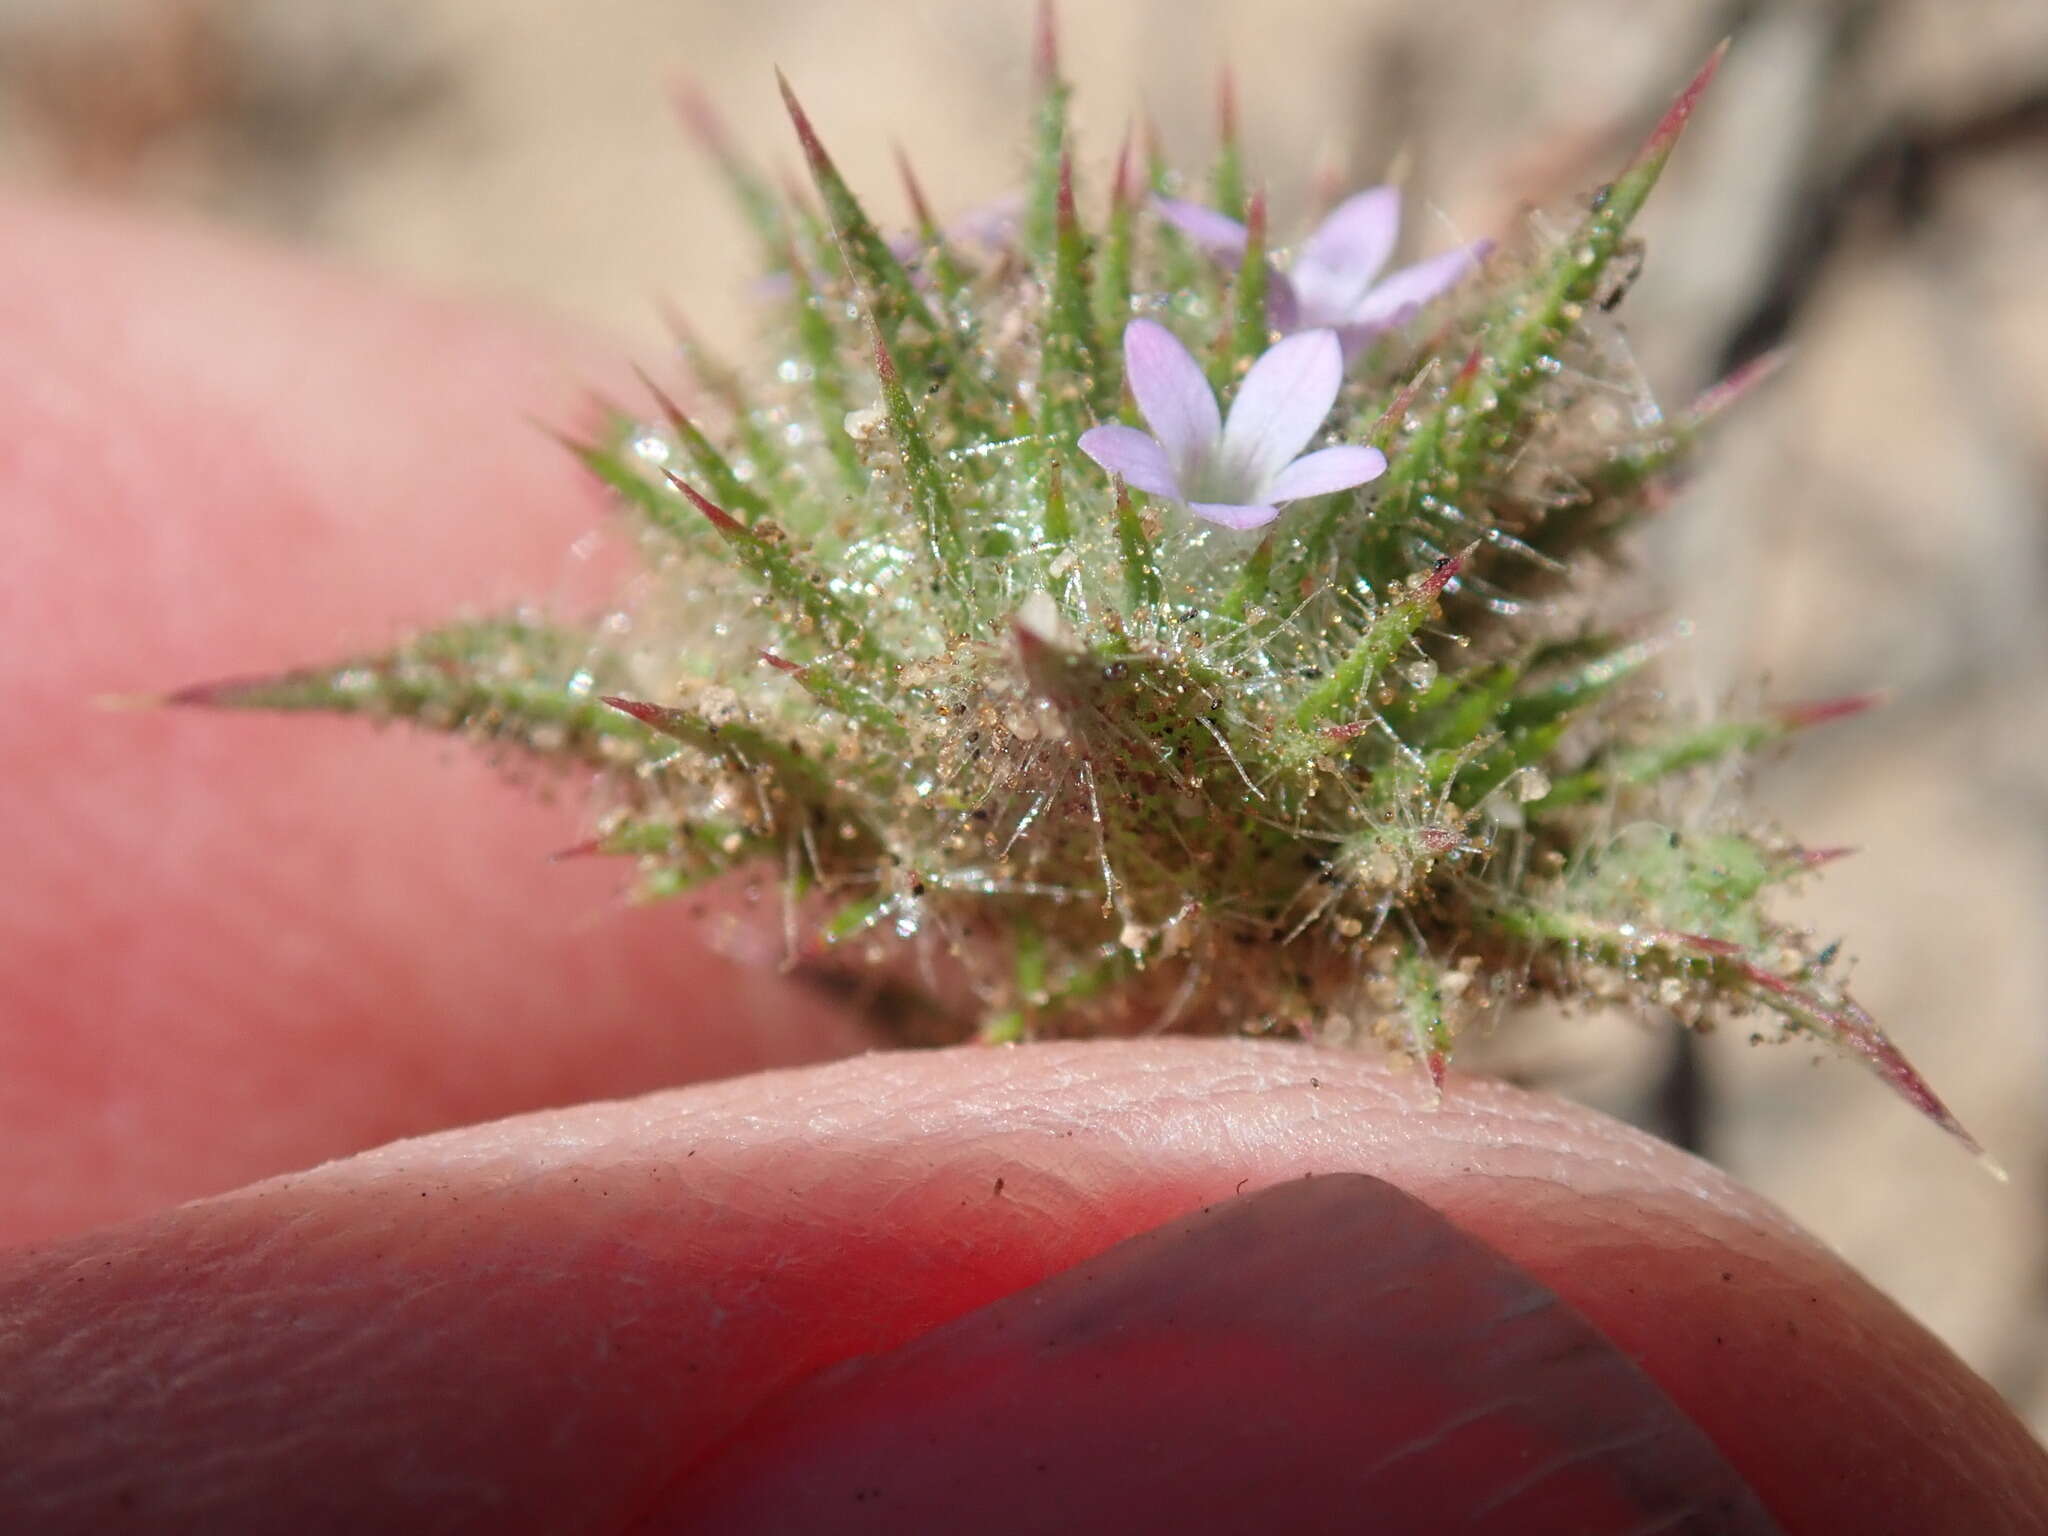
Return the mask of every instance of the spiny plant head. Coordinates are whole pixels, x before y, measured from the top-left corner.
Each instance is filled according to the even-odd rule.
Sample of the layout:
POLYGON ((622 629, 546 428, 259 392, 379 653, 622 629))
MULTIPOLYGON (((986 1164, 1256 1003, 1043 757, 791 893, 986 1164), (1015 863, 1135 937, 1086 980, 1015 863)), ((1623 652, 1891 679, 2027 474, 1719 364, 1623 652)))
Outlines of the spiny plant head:
POLYGON ((1249 191, 1231 117, 1205 186, 1124 144, 1102 189, 1081 197, 1048 25, 1023 196, 953 229, 939 226, 905 163, 911 233, 891 240, 844 181, 786 82, 782 85, 814 194, 777 194, 694 98, 685 107, 761 242, 769 361, 750 382, 683 335, 687 409, 648 383, 653 410, 570 446, 636 522, 648 569, 629 606, 581 627, 524 615, 455 625, 343 664, 186 690, 181 702, 399 717, 566 769, 591 785, 600 820, 582 851, 634 861, 641 895, 666 898, 723 876, 728 899, 771 892, 793 957, 872 976, 906 1038, 1000 1040, 1173 1027, 1388 1044, 1440 1081, 1460 1027, 1531 993, 1624 1000, 1696 1023, 1750 1009, 1857 1053, 1938 1124, 1969 1138, 1830 973, 1831 954, 1768 914, 1768 896, 1831 854, 1790 844, 1690 792, 1707 775, 1859 700, 1707 722, 1675 717, 1649 678, 1662 640, 1613 625, 1596 601, 1618 538, 1659 506, 1704 426, 1764 372, 1757 366, 1667 419, 1618 370, 1608 315, 1638 254, 1628 233, 1719 58, 1708 63, 1629 163, 1562 235, 1463 247, 1383 276, 1399 230, 1399 192, 1377 187, 1342 202, 1291 253, 1275 249, 1262 195, 1249 191))

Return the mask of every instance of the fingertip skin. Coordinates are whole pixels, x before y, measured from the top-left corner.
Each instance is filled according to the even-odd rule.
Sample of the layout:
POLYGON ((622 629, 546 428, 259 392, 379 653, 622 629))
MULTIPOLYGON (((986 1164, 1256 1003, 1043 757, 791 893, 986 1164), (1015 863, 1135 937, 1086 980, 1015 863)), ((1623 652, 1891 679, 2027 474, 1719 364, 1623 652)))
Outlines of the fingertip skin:
POLYGON ((1770 1536, 1780 1529, 1712 1443, 1634 1363, 1546 1287, 1394 1185, 1364 1174, 1290 1180, 1189 1214, 881 1355, 828 1370, 760 1410, 655 1502, 639 1533, 975 1531, 991 1536, 1068 1533, 1289 1531, 1587 1536, 1632 1532, 1770 1536))
MULTIPOLYGON (((1360 1056, 1265 1042, 1156 1040, 874 1055, 508 1120, 420 1138, 0 1262, 0 1530, 68 1531, 614 1531, 660 1509, 661 1494, 742 1444, 746 1424, 823 1371, 889 1350, 1238 1194, 1355 1172, 1398 1186, 1590 1322, 1708 1437, 1786 1531, 2019 1536, 2048 1529, 2048 1459, 1997 1395, 1935 1340, 1766 1204, 1700 1162, 1593 1113, 1481 1080, 1452 1077, 1438 1106, 1415 1079, 1360 1056), (102 1496, 140 1469, 135 1513, 114 1521, 102 1496)), ((1337 1462, 1359 1452, 1335 1413, 1337 1462)))
POLYGON ((606 500, 536 421, 571 426, 605 355, 535 323, 443 298, 404 293, 282 253, 83 206, 0 198, 0 506, 8 536, 0 578, 0 802, 8 807, 0 922, 0 1244, 59 1236, 447 1125, 858 1049, 865 1037, 760 971, 722 962, 679 908, 628 911, 614 861, 549 862, 586 829, 580 783, 515 783, 448 741, 346 721, 107 706, 101 701, 374 652, 419 627, 527 603, 588 614, 623 566, 605 557, 606 500))

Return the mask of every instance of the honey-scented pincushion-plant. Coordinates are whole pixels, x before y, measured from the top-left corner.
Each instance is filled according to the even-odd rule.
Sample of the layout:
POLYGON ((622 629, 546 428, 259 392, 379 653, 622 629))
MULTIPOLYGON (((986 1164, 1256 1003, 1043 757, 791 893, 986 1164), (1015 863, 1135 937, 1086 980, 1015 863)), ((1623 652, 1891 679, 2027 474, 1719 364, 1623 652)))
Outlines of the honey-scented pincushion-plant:
POLYGON ((1602 615, 1599 585, 1618 538, 1658 505, 1704 425, 1762 370, 1729 381, 1674 419, 1620 414, 1601 330, 1634 255, 1628 233, 1719 58, 1709 63, 1563 240, 1461 247, 1383 276, 1398 233, 1399 193, 1379 187, 1345 200, 1291 256, 1276 252, 1230 128, 1206 188, 1119 153, 1098 224, 1084 224, 1048 25, 1025 199, 966 238, 938 227, 905 166, 915 232, 892 243, 845 183, 786 83, 783 89, 817 198, 778 198, 699 107, 690 113, 759 235, 773 299, 767 363, 752 386, 687 342, 698 388, 573 449, 637 522, 648 569, 631 606, 584 625, 523 614, 453 625, 344 663, 184 690, 180 702, 402 718, 557 766, 589 783, 599 821, 584 850, 633 860, 643 896, 669 896, 734 871, 725 899, 772 898, 791 953, 879 976, 907 1035, 988 1041, 1153 1028, 1287 1032, 1322 1042, 1384 1041, 1440 1081, 1461 1024, 1532 993, 1631 1000, 1695 1024, 1744 1009, 1857 1052, 1912 1104, 1967 1143, 1968 1135, 1829 971, 1830 952, 1768 914, 1771 892, 1829 857, 1760 830, 1733 807, 1687 812, 1686 783, 1847 706, 1826 704, 1703 723, 1672 717, 1650 676, 1659 646, 1602 615))

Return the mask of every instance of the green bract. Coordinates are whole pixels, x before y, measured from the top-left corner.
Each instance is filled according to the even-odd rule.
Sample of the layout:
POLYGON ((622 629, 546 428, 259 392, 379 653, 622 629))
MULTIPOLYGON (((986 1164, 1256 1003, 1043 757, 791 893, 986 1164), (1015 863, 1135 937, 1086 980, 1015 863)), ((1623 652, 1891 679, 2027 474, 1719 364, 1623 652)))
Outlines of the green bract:
MULTIPOLYGON (((188 691, 186 701, 403 717, 567 766, 591 781, 602 818, 588 849, 635 861, 643 893, 664 896, 732 872, 716 899, 760 906, 802 962, 858 973, 901 1039, 992 1039, 1156 1029, 1283 1031, 1322 1041, 1384 1040, 1440 1077, 1461 1022, 1530 992, 1631 998, 1697 1023, 1721 1005, 1768 1008, 1789 1028, 1851 1047, 1939 1124, 1965 1133, 1765 899, 1820 858, 1721 817, 1681 816, 1677 787, 1806 723, 1813 710, 1709 724, 1667 718, 1646 678, 1656 646, 1603 627, 1591 591, 1614 541, 1652 507, 1726 386, 1697 411, 1645 429, 1617 420, 1597 338, 1629 231, 1713 66, 1711 62, 1565 240, 1501 255, 1353 359, 1320 441, 1377 447, 1389 466, 1371 485, 1297 502, 1248 535, 1123 489, 1075 447, 1091 425, 1137 421, 1123 383, 1121 338, 1134 317, 1166 325, 1226 397, 1269 345, 1268 233, 1231 141, 1203 196, 1250 227, 1234 273, 1160 216, 1120 155, 1097 221, 1082 218, 1057 71, 1047 57, 1024 204, 1009 238, 964 240, 943 233, 912 188, 915 240, 891 246, 788 97, 817 202, 781 201, 731 147, 714 142, 773 274, 766 363, 748 385, 687 346, 695 387, 575 449, 638 525, 649 571, 630 609, 578 628, 514 619, 456 626, 342 665, 188 691)), ((1155 167, 1150 193, 1182 194, 1179 178, 1155 167)))

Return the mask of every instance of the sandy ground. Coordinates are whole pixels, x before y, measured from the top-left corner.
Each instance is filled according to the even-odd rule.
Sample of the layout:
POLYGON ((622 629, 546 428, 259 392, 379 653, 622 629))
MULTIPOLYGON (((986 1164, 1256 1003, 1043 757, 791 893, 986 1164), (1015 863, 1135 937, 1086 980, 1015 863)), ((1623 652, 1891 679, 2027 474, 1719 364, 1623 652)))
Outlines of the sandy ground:
MULTIPOLYGON (((2012 1173, 2000 1187, 1851 1067, 1723 1032, 1701 1049, 1704 1148, 1839 1247, 2048 1430, 2048 1150, 2041 1001, 2048 993, 2047 661, 2043 514, 2048 512, 2048 112, 2048 8, 2028 0, 1820 0, 1718 5, 1570 0, 1529 8, 1488 0, 1104 0, 1068 6, 1067 56, 1086 142, 1104 154, 1141 109, 1186 158, 1204 150, 1217 65, 1236 71, 1252 157, 1282 210, 1300 207, 1319 163, 1360 182, 1399 164, 1418 192, 1428 244, 1502 228, 1526 199, 1557 206, 1594 181, 1722 33, 1738 34, 1729 64, 1646 223, 1651 262, 1626 311, 1644 372, 1670 403, 1704 383, 1777 276, 1810 272, 1786 374, 1726 432, 1719 455, 1644 551, 1655 585, 1698 629, 1674 685, 1701 699, 1893 691, 1889 709, 1811 737, 1749 788, 1807 843, 1861 848, 1802 899, 1805 920, 1849 941, 1860 995, 2012 1173), (1820 263, 1785 262, 1787 244, 1823 199, 1842 213, 1820 263)), ((891 144, 907 145, 941 208, 964 210, 1012 185, 1027 86, 1028 0, 752 0, 0 0, 0 175, 68 182, 273 232, 367 267, 555 309, 659 357, 658 299, 674 299, 722 343, 746 342, 744 234, 671 124, 664 92, 683 73, 702 81, 745 141, 793 164, 769 70, 786 68, 849 175, 895 214, 891 144)), ((1657 1020, 1573 1019, 1496 1042, 1494 1062, 1652 1122, 1673 1049, 1657 1020)))

